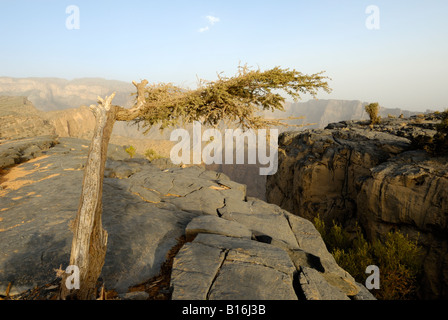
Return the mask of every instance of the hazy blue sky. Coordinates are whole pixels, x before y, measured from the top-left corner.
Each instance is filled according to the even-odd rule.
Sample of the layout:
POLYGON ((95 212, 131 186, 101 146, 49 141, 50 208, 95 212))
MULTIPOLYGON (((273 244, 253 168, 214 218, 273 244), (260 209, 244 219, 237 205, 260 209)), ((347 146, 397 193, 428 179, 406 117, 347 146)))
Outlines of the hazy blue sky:
POLYGON ((377 101, 384 106, 421 110, 428 108, 441 109, 448 107, 448 0, 415 1, 345 0, 286 0, 266 1, 234 0, 132 1, 112 1, 48 0, 44 1, 0 0, 0 76, 25 77, 59 77, 69 79, 84 77, 98 77, 128 81, 146 78, 151 82, 171 82, 194 88, 197 76, 212 81, 220 70, 232 76, 240 62, 264 69, 279 66, 309 73, 325 70, 331 78, 332 94, 320 94, 321 98, 377 101), (369 15, 365 10, 370 4, 379 8, 379 29, 370 30, 365 26, 369 15), (67 29, 67 19, 71 22, 73 12, 65 13, 70 4, 79 7, 79 29, 67 29))

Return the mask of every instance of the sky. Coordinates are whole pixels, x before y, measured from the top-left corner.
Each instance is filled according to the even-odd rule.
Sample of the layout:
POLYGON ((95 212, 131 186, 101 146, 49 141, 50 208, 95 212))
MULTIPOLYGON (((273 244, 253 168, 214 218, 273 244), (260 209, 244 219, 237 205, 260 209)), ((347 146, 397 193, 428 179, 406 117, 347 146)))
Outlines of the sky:
MULTIPOLYGON (((278 66, 310 74, 322 71, 331 78, 330 85, 332 92, 319 94, 319 99, 339 99, 378 102, 384 107, 423 111, 427 109, 442 110, 448 107, 448 0, 368 0, 278 0, 274 1, 230 0, 137 1, 25 0, 0 0, 0 76, 17 77, 55 77, 69 79, 91 77, 127 81, 147 79, 151 82, 169 82, 191 88, 196 86, 198 78, 215 80, 219 71, 229 76, 235 74, 239 65, 246 64, 256 69, 266 70, 278 66)), ((312 97, 303 96, 304 102, 312 97)))

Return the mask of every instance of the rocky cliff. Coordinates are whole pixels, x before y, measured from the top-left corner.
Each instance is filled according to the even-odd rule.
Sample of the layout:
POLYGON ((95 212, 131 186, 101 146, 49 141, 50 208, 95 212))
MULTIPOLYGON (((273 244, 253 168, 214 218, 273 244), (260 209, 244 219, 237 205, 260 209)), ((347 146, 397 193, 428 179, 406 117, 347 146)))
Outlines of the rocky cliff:
POLYGON ((71 80, 56 78, 22 78, 0 77, 0 95, 21 96, 27 97, 38 109, 43 111, 58 110, 70 108, 77 108, 82 105, 89 105, 95 102, 98 96, 110 95, 113 91, 117 92, 115 99, 115 103, 128 107, 132 104, 132 94, 134 91, 134 86, 130 83, 119 81, 96 78, 83 78, 71 80))
POLYGON ((435 126, 440 120, 438 115, 431 114, 423 116, 413 116, 409 118, 386 118, 378 125, 370 126, 364 121, 345 121, 328 125, 325 129, 283 133, 279 139, 279 168, 278 173, 267 178, 267 200, 299 216, 312 219, 319 214, 329 223, 333 220, 339 221, 349 230, 356 221, 360 223, 370 239, 380 238, 393 229, 399 229, 415 240, 419 234, 420 244, 425 248, 424 275, 420 294, 425 299, 448 298, 448 244, 447 240, 448 184, 448 157, 432 157, 424 151, 417 148, 417 142, 428 141, 435 133, 435 126))
MULTIPOLYGON (((62 137, 69 137, 85 139, 91 139, 95 125, 95 118, 89 108, 85 106, 63 110, 49 111, 45 112, 37 109, 34 105, 28 98, 19 96, 0 96, 0 141, 13 139, 33 137, 45 135, 56 135, 62 137)), ((133 145, 141 156, 149 149, 154 150, 159 156, 169 157, 170 150, 174 143, 169 140, 169 134, 166 141, 166 131, 165 136, 161 135, 158 129, 154 128, 148 136, 144 136, 137 127, 125 122, 117 122, 114 126, 111 142, 118 145, 125 146, 133 145)))
MULTIPOLYGON (((202 167, 179 168, 161 160, 151 163, 142 159, 128 159, 122 148, 111 145, 105 175, 103 197, 103 224, 109 235, 106 259, 101 278, 108 290, 113 289, 123 298, 129 297, 128 289, 158 276, 172 248, 177 247, 170 269, 169 284, 163 294, 175 299, 373 299, 368 291, 337 265, 311 222, 290 213, 277 206, 245 195, 246 186, 232 181, 223 174, 206 170, 202 167)), ((68 223, 76 217, 89 141, 51 136, 13 140, 0 144, 0 157, 12 154, 23 154, 33 143, 40 150, 25 158, 18 158, 14 165, 5 166, 2 171, 0 194, 2 201, 0 207, 0 292, 4 292, 8 284, 12 283, 10 294, 22 297, 34 287, 51 283, 56 277, 55 269, 65 268, 69 260, 72 235, 68 223)), ((153 298, 143 291, 154 285, 140 286, 144 298, 153 298)))
POLYGON ((43 117, 43 113, 36 109, 26 97, 16 96, 0 96, 0 141, 3 140, 19 137, 32 137, 38 135, 48 135, 55 134, 55 128, 43 117))

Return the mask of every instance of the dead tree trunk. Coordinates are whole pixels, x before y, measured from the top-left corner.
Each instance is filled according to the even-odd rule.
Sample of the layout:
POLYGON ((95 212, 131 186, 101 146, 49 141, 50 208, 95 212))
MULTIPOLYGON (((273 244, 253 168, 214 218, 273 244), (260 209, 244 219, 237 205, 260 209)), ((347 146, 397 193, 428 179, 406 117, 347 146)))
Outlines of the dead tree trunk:
POLYGON ((62 296, 65 297, 69 294, 73 295, 78 299, 86 300, 92 298, 97 280, 100 274, 105 259, 107 240, 107 233, 102 227, 102 190, 105 164, 107 159, 107 149, 115 119, 116 108, 110 105, 114 94, 104 100, 99 100, 97 106, 90 106, 96 118, 96 124, 89 152, 84 174, 83 184, 79 207, 77 216, 74 222, 74 234, 71 251, 70 264, 79 267, 79 278, 80 288, 71 293, 67 288, 64 280, 62 284, 62 296))
POLYGON ((128 121, 137 117, 144 102, 144 89, 148 81, 144 80, 139 84, 133 83, 137 88, 137 104, 131 109, 125 109, 111 104, 115 93, 104 99, 98 97, 98 104, 90 107, 96 118, 96 124, 88 156, 84 174, 81 196, 77 216, 73 224, 74 232, 71 250, 70 264, 79 268, 79 289, 67 289, 66 282, 69 275, 65 274, 61 283, 61 298, 65 299, 69 296, 74 299, 85 300, 95 298, 96 281, 100 275, 105 259, 108 233, 102 227, 102 194, 104 173, 107 157, 107 150, 113 127, 116 120, 128 121))

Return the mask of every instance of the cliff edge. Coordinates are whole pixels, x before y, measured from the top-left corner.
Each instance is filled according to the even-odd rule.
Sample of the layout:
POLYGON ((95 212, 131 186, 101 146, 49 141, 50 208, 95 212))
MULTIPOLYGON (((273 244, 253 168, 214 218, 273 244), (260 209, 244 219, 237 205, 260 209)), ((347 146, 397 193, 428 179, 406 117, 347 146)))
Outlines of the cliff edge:
POLYGON ((420 294, 423 299, 448 298, 448 243, 447 239, 448 185, 448 157, 433 157, 418 147, 424 141, 430 141, 436 132, 436 124, 440 122, 441 115, 435 113, 404 118, 384 118, 379 125, 369 126, 369 121, 345 121, 329 124, 325 129, 311 130, 300 132, 285 132, 279 138, 279 169, 276 174, 267 178, 267 201, 278 205, 296 215, 311 219, 318 215, 328 222, 337 221, 349 229, 358 221, 370 240, 383 237, 391 230, 399 230, 409 235, 411 239, 418 239, 425 252, 423 265, 424 271, 420 294))

